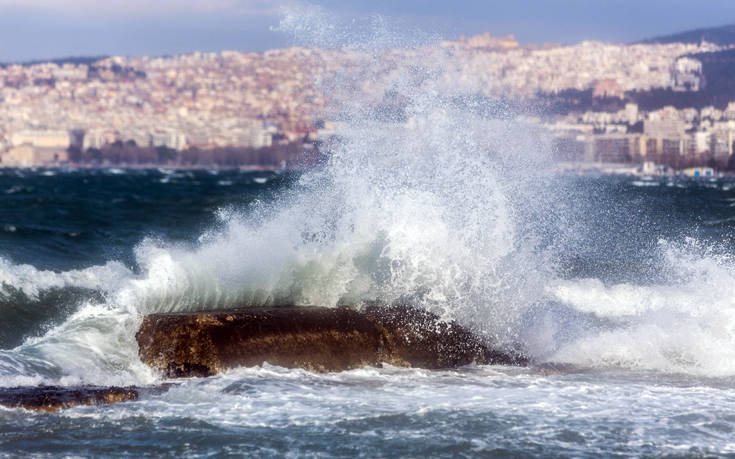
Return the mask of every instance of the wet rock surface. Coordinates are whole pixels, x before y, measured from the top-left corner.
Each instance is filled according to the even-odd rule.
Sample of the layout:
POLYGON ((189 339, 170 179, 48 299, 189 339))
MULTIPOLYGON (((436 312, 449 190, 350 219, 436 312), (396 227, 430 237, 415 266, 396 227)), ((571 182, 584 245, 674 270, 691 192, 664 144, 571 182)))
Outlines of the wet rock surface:
POLYGON ((408 306, 370 306, 365 309, 364 315, 379 326, 388 350, 383 361, 392 365, 433 369, 453 368, 470 364, 522 365, 527 363, 526 359, 520 352, 501 351, 489 348, 481 339, 465 328, 453 322, 441 321, 438 316, 422 309, 408 306))
POLYGON ((139 390, 135 388, 111 387, 94 387, 90 386, 72 387, 44 386, 26 387, 4 388, 0 389, 0 405, 11 408, 23 408, 29 410, 53 412, 81 405, 102 405, 137 400, 139 396, 139 390))
POLYGON ((361 311, 351 308, 281 307, 156 314, 146 316, 136 336, 142 361, 169 377, 209 376, 230 368, 242 366, 256 366, 265 363, 291 368, 301 368, 317 372, 341 371, 384 363, 399 366, 435 369, 457 367, 475 362, 482 364, 523 364, 523 356, 489 349, 482 341, 467 330, 452 322, 443 322, 435 315, 420 309, 403 306, 370 306, 361 311))

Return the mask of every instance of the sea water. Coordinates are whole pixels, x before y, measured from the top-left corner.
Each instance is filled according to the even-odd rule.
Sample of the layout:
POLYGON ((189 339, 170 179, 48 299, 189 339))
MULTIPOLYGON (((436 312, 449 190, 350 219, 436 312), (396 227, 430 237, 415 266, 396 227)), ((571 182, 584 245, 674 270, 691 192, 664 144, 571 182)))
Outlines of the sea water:
MULTIPOLYGON (((735 191, 730 180, 655 179, 656 187, 637 185, 634 178, 553 176, 547 184, 579 204, 564 207, 572 234, 563 246, 535 242, 536 251, 555 249, 552 275, 539 284, 517 268, 502 272, 486 307, 471 295, 466 313, 452 285, 431 271, 431 256, 452 257, 440 247, 417 262, 410 259, 417 246, 393 248, 391 235, 405 232, 455 245, 450 235, 412 228, 428 222, 418 214, 368 241, 350 240, 337 251, 335 234, 308 237, 308 250, 259 229, 283 217, 265 216, 261 206, 281 205, 281 197, 302 194, 304 174, 226 172, 179 172, 162 184, 163 172, 58 171, 51 177, 39 171, 0 171, 3 256, 0 335, 0 385, 156 385, 166 381, 139 363, 134 335, 143 313, 266 303, 290 296, 297 302, 332 306, 363 295, 392 297, 406 270, 419 270, 408 278, 416 302, 440 312, 452 305, 452 317, 496 343, 505 339, 521 344, 533 360, 527 368, 477 366, 441 371, 385 367, 319 374, 270 366, 233 370, 211 378, 180 381, 165 393, 145 395, 136 402, 97 407, 79 407, 56 413, 33 413, 18 409, 0 409, 0 450, 6 454, 135 455, 207 455, 212 454, 376 456, 511 454, 566 455, 621 455, 735 453, 735 333, 733 215, 735 191), (503 312, 504 291, 527 288, 540 291, 518 293, 534 300, 523 309, 511 301, 507 312, 503 312), (425 292, 438 282, 439 292, 425 292)), ((455 261, 446 268, 465 275, 455 261)), ((541 230, 559 235, 559 226, 541 230)))

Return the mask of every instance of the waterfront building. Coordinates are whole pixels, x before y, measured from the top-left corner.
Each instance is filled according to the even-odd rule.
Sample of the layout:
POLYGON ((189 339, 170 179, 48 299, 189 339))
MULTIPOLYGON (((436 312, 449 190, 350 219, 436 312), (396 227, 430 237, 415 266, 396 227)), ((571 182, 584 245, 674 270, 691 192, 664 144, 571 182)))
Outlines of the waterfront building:
POLYGON ((0 158, 0 165, 4 167, 23 167, 46 166, 57 165, 68 161, 68 153, 65 149, 42 147, 35 147, 27 143, 13 148, 2 154, 0 158))
POLYGON ((11 137, 11 142, 13 146, 19 146, 27 144, 37 148, 68 149, 71 141, 69 132, 61 130, 24 130, 14 133, 11 137))

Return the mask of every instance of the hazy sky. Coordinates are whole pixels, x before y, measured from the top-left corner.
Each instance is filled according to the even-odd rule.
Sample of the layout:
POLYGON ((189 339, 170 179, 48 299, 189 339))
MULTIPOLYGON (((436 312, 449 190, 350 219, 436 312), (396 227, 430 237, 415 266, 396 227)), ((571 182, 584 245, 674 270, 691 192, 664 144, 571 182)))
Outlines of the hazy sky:
MULTIPOLYGON (((289 37, 269 29, 279 22, 280 1, 247 0, 0 0, 0 62, 79 55, 121 54, 126 55, 160 55, 195 51, 217 51, 225 49, 258 51, 290 44, 289 37)), ((585 39, 624 42, 695 28, 735 23, 735 0, 370 0, 323 0, 314 2, 347 17, 377 13, 448 38, 487 31, 495 35, 514 33, 521 42, 577 42, 585 39)))

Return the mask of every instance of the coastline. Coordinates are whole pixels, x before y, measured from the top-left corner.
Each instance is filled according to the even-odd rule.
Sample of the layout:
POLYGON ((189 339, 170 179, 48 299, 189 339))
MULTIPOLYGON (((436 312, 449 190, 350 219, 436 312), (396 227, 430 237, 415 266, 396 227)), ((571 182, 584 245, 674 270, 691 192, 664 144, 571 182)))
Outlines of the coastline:
MULTIPOLYGON (((735 177, 735 172, 718 170, 704 166, 677 170, 667 166, 655 165, 660 170, 646 170, 645 164, 635 163, 568 162, 560 162, 549 168, 553 175, 606 176, 655 177, 708 179, 709 178, 728 178, 735 177), (701 176, 686 175, 686 171, 694 169, 711 170, 713 175, 701 176)), ((158 164, 154 163, 138 164, 103 165, 79 163, 32 165, 30 166, 5 166, 0 164, 0 170, 58 170, 66 172, 72 172, 81 170, 98 171, 188 171, 256 172, 280 174, 287 173, 300 173, 319 168, 313 166, 295 167, 291 166, 281 167, 273 167, 257 165, 228 166, 224 165, 207 165, 158 164)))

